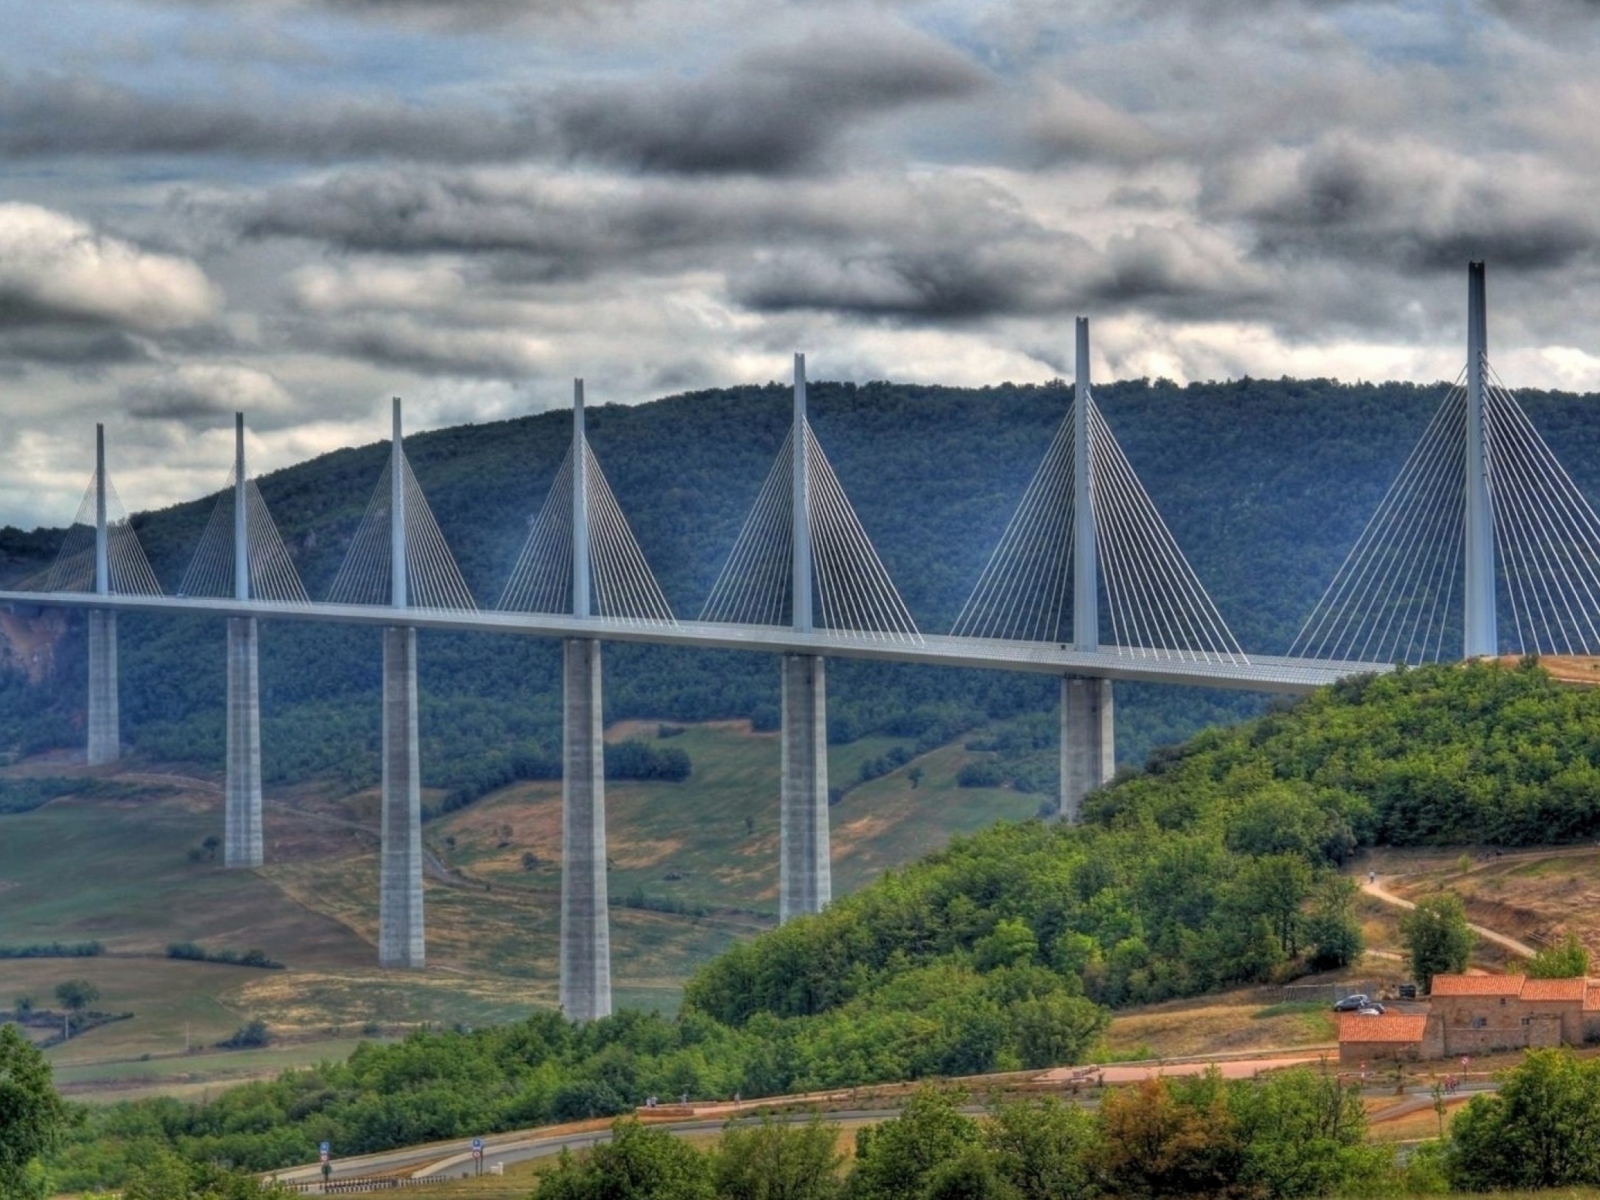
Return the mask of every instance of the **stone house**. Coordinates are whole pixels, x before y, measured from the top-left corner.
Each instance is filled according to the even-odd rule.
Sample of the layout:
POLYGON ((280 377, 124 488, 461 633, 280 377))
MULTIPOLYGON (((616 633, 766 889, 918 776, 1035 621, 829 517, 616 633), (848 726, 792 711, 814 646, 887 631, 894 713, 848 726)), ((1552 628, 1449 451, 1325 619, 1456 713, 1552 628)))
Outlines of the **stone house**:
POLYGON ((1387 1013, 1381 1017, 1341 1014, 1339 1025, 1340 1063, 1346 1066, 1397 1059, 1433 1059, 1506 1050, 1580 1044, 1600 1039, 1600 982, 1581 979, 1529 979, 1522 975, 1442 975, 1435 976, 1430 990, 1428 1013, 1387 1013))
POLYGON ((1386 1014, 1379 1016, 1363 1016, 1357 1013, 1341 1013, 1339 1017, 1339 1062, 1344 1067, 1376 1067, 1387 1062, 1438 1058, 1444 1056, 1439 1023, 1428 1014, 1386 1014))

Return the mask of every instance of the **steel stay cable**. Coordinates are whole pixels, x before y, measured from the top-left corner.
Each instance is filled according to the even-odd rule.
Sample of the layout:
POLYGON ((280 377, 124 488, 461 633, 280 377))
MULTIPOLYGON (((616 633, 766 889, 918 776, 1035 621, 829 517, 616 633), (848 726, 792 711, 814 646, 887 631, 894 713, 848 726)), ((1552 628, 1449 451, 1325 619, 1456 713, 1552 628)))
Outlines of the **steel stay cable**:
POLYGON ((1395 491, 1433 427, 1455 395, 1465 374, 1464 368, 1441 403, 1436 409, 1422 435, 1414 445, 1396 477, 1387 490, 1304 622, 1289 646, 1289 656, 1323 657, 1321 652, 1326 646, 1327 636, 1324 627, 1333 609, 1332 597, 1345 592, 1350 585, 1349 568, 1360 550, 1366 545, 1388 506, 1395 491), (1307 653, 1314 638, 1317 643, 1315 652, 1307 653))
POLYGON ((1162 553, 1159 523, 1151 520, 1153 507, 1116 440, 1095 407, 1090 408, 1096 434, 1106 443, 1106 458, 1111 465, 1107 481, 1123 511, 1124 536, 1132 540, 1125 549, 1134 565, 1140 586, 1139 597, 1147 616, 1147 623, 1160 630, 1159 637, 1169 652, 1180 653, 1186 650, 1202 653, 1208 642, 1173 586, 1173 565, 1162 553))
POLYGON ((1456 439, 1440 435, 1428 453, 1419 459, 1415 470, 1408 476, 1406 489, 1399 497, 1396 513, 1405 518, 1400 527, 1399 545, 1387 537, 1381 544, 1386 561, 1381 579, 1375 579, 1361 595, 1359 612, 1361 616, 1374 622, 1357 651, 1352 643, 1352 653, 1359 655, 1369 654, 1375 640, 1380 650, 1386 645, 1397 648, 1388 642, 1398 612, 1394 604, 1394 591, 1399 582, 1412 580, 1418 555, 1424 553, 1426 521, 1417 520, 1414 510, 1420 505, 1430 512, 1436 499, 1452 489, 1459 490, 1462 473, 1452 452, 1456 439))
POLYGON ((1118 651, 1143 655, 1158 640, 1140 618, 1144 615, 1136 579, 1124 558, 1128 546, 1123 531, 1125 515, 1106 491, 1113 477, 1108 451, 1102 439, 1090 436, 1090 448, 1094 468, 1091 487, 1098 483, 1103 492, 1095 503, 1096 516, 1101 518, 1101 528, 1107 536, 1097 537, 1097 548, 1102 573, 1108 582, 1108 589, 1118 593, 1124 625, 1119 635, 1118 651))
POLYGON ((1501 493, 1500 481, 1504 478, 1507 503, 1513 507, 1503 517, 1516 531, 1516 541, 1532 543, 1523 547, 1522 560, 1525 565, 1531 560, 1540 564, 1534 574, 1535 594, 1542 590, 1550 609, 1542 615, 1549 647, 1555 648, 1557 631, 1568 654, 1573 652, 1571 635, 1579 632, 1580 620, 1572 611, 1569 597, 1576 589, 1556 546, 1547 541, 1552 523, 1540 516, 1553 518, 1558 529, 1563 523, 1529 473, 1517 470, 1533 465, 1519 459, 1512 438, 1502 437, 1506 416, 1498 411, 1500 403, 1485 406, 1494 449, 1505 452, 1491 455, 1492 477, 1497 485, 1491 496, 1498 497, 1501 493), (1560 619, 1557 607, 1566 612, 1566 620, 1560 619), (1565 586, 1555 584, 1558 574, 1565 586))
MULTIPOLYGON (((1520 446, 1525 461, 1541 476, 1546 486, 1533 489, 1559 527, 1566 531, 1570 540, 1558 545, 1583 589, 1589 603, 1578 605, 1593 640, 1584 644, 1587 650, 1600 644, 1600 635, 1588 616, 1600 603, 1596 593, 1600 588, 1594 565, 1597 556, 1595 545, 1585 534, 1586 524, 1591 534, 1597 532, 1595 514, 1513 396, 1503 388, 1499 388, 1505 410, 1496 419, 1506 433, 1508 445, 1520 446), (1587 556, 1587 561, 1573 556, 1573 545, 1582 547, 1587 556)), ((1571 587, 1571 574, 1562 571, 1571 587)))
POLYGON ((1134 500, 1140 506, 1151 537, 1167 553, 1155 561, 1166 566, 1169 577, 1167 587, 1181 613, 1203 642, 1218 656, 1244 658, 1243 652, 1160 514, 1091 398, 1090 411, 1110 441, 1128 485, 1135 489, 1134 500), (1187 607, 1184 607, 1183 593, 1187 593, 1187 607))
POLYGON ((1425 488, 1447 446, 1440 439, 1440 423, 1447 420, 1459 399, 1464 420, 1464 390, 1452 390, 1439 406, 1396 477, 1342 568, 1342 579, 1335 577, 1340 589, 1336 604, 1330 605, 1317 631, 1324 637, 1317 647, 1319 655, 1326 647, 1328 637, 1334 638, 1334 653, 1354 656, 1357 645, 1370 639, 1370 631, 1363 635, 1363 624, 1372 611, 1371 596, 1384 556, 1393 546, 1392 530, 1401 526, 1414 495, 1425 488))
MULTIPOLYGON (((886 632, 920 641, 920 635, 914 620, 894 586, 892 580, 854 511, 828 459, 807 429, 826 485, 835 495, 845 531, 852 538, 857 549, 863 585, 877 592, 886 632)), ((870 598, 863 594, 863 604, 870 598)))
POLYGON ((1071 409, 1067 417, 1061 422, 1039 465, 1022 495, 973 590, 969 595, 952 628, 952 634, 959 635, 963 629, 985 627, 988 601, 982 609, 983 617, 973 615, 969 626, 969 613, 977 597, 997 576, 997 563, 1006 561, 1006 556, 1023 536, 1021 530, 1026 521, 1023 515, 1032 505, 1037 504, 1042 482, 1049 479, 1052 460, 1068 431, 1072 418, 1071 409))

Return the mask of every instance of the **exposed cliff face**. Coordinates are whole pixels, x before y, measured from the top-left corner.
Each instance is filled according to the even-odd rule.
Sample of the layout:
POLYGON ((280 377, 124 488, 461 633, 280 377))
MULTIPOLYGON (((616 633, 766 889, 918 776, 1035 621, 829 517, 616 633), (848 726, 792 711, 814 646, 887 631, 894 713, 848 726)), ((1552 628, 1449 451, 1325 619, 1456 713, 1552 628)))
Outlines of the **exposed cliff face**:
POLYGON ((54 677, 57 652, 67 634, 69 614, 64 610, 39 610, 34 614, 10 612, 0 609, 0 670, 23 674, 33 686, 42 684, 54 677))

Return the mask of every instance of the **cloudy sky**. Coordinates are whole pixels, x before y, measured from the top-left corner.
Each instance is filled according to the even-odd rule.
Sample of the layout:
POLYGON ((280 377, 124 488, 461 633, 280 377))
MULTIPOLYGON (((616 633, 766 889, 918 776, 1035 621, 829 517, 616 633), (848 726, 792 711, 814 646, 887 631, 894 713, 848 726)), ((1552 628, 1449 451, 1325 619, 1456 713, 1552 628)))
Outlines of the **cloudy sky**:
POLYGON ((112 473, 129 507, 148 508, 216 489, 229 469, 232 411, 247 411, 258 471, 383 436, 387 396, 404 395, 412 429, 560 407, 582 374, 592 402, 635 402, 689 388, 783 378, 793 349, 807 350, 814 377, 982 384, 1070 375, 1071 317, 1094 317, 1097 377, 1326 375, 1346 379, 1454 377, 1463 360, 1465 261, 1489 260, 1491 356, 1507 383, 1600 391, 1600 90, 1597 0, 1475 0, 1380 4, 1297 0, 240 0, 0 0, 0 439, 0 523, 69 522, 88 477, 94 421, 107 422, 112 473))

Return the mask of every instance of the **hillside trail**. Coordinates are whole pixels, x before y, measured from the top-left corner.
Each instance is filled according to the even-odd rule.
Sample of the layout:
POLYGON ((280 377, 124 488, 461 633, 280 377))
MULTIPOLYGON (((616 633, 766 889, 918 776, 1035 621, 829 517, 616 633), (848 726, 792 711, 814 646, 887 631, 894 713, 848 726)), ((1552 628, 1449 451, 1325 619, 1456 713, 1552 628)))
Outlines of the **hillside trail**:
MULTIPOLYGON (((1502 933, 1480 925, 1469 923, 1469 927, 1480 937, 1521 957, 1532 959, 1538 951, 1526 943, 1502 933)), ((1360 888, 1363 893, 1393 907, 1406 910, 1414 909, 1416 904, 1390 892, 1376 879, 1361 880, 1360 888)))

